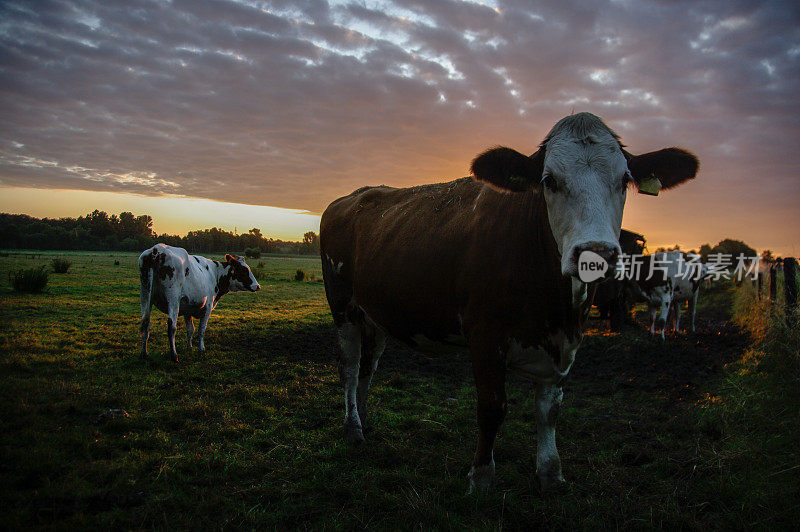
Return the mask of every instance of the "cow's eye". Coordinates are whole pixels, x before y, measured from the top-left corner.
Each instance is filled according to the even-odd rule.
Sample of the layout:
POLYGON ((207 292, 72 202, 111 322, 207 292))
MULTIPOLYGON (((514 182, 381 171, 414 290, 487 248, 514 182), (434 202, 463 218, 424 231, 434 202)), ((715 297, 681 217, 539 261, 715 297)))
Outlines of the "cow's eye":
POLYGON ((558 186, 556 181, 554 177, 550 174, 545 174, 543 177, 542 182, 547 189, 551 192, 558 192, 558 186))

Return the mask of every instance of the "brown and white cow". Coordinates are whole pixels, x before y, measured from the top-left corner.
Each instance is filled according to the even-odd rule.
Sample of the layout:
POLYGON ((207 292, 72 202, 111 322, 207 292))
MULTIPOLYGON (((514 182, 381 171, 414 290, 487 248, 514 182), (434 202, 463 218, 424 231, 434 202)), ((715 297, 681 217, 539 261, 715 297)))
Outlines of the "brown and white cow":
POLYGON ((245 290, 255 292, 261 288, 243 258, 228 254, 224 263, 187 253, 185 249, 158 243, 145 251, 139 257, 141 311, 142 315, 140 329, 142 337, 141 357, 147 359, 147 341, 149 337, 150 314, 153 305, 167 316, 167 328, 170 353, 173 361, 178 362, 175 340, 178 316, 184 316, 187 336, 187 345, 190 349, 194 329, 193 318, 199 319, 199 350, 205 352, 204 335, 210 315, 222 296, 229 292, 245 290))
POLYGON ((582 113, 560 119, 531 157, 502 146, 488 150, 472 162, 472 178, 402 189, 384 186, 364 187, 331 203, 323 215, 319 232, 326 293, 338 331, 340 373, 344 384, 346 436, 352 441, 362 441, 367 414, 367 392, 389 334, 421 350, 432 344, 468 348, 477 390, 478 445, 469 475, 470 488, 488 489, 494 478, 493 443, 506 411, 505 373, 516 371, 536 382, 537 428, 537 474, 544 490, 564 484, 555 439, 555 424, 562 397, 561 382, 573 363, 594 290, 577 278, 577 260, 582 251, 591 250, 613 263, 619 252, 618 240, 627 188, 655 175, 667 189, 694 177, 699 163, 693 155, 674 147, 634 157, 623 149, 616 134, 594 115, 582 113))

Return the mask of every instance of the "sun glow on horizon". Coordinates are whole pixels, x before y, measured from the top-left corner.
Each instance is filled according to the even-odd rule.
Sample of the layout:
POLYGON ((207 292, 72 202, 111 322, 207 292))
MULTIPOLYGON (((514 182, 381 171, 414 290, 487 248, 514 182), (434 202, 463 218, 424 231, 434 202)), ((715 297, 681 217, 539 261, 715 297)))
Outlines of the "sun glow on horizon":
MULTIPOLYGON (((300 241, 308 230, 319 233, 320 215, 305 210, 253 205, 174 195, 146 196, 128 193, 11 187, 0 187, 0 213, 25 214, 39 218, 81 217, 97 209, 112 214, 129 211, 137 215, 148 214, 154 219, 153 228, 157 234, 185 235, 190 231, 215 227, 240 234, 257 227, 266 238, 294 241, 300 241)), ((762 214, 763 224, 742 229, 716 223, 699 223, 696 217, 663 218, 664 209, 655 209, 654 199, 630 194, 626 205, 622 228, 644 234, 649 250, 679 244, 683 250, 698 249, 703 242, 713 246, 724 238, 735 238, 743 241, 757 250, 770 249, 777 255, 796 256, 800 251, 796 239, 786 240, 782 235, 758 230, 762 225, 775 226, 781 213, 762 214)), ((667 212, 678 208, 682 199, 679 193, 672 192, 655 200, 664 204, 667 212)))
POLYGON ((183 236, 189 231, 216 227, 241 234, 258 227, 266 238, 297 241, 302 240, 304 233, 310 231, 319 232, 320 215, 301 210, 226 202, 181 196, 147 196, 125 193, 54 189, 14 188, 0 188, 0 212, 15 214, 25 214, 40 218, 80 217, 97 209, 112 214, 129 211, 137 215, 152 215, 154 231, 158 234, 175 234, 183 236))

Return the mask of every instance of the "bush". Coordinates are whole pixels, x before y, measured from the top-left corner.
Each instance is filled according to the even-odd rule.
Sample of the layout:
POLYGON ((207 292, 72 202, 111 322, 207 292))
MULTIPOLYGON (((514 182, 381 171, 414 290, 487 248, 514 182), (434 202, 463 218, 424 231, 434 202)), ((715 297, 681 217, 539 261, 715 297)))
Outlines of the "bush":
POLYGON ((259 248, 246 248, 244 253, 247 258, 256 258, 254 259, 260 258, 261 254, 261 252, 259 248))
POLYGON ((48 280, 48 274, 44 266, 39 268, 23 269, 10 272, 9 277, 10 283, 15 291, 20 292, 40 292, 46 287, 48 280))
POLYGON ((52 268, 54 272, 60 274, 67 273, 71 265, 72 264, 70 260, 63 258, 53 258, 52 261, 52 268))
POLYGON ((295 281, 304 281, 306 277, 306 274, 304 270, 300 269, 297 269, 294 278, 295 281))

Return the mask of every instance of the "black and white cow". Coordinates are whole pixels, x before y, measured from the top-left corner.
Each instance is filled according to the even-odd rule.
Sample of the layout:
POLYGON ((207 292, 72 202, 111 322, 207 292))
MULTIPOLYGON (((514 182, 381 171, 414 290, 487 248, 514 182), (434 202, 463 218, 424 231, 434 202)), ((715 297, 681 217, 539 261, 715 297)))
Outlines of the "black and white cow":
POLYGON ((190 348, 194 329, 193 318, 199 319, 199 347, 201 352, 205 351, 204 335, 210 315, 221 297, 229 292, 242 291, 255 292, 261 288, 243 258, 227 254, 224 263, 187 253, 185 249, 159 243, 141 254, 138 262, 141 284, 140 290, 142 319, 140 329, 142 336, 141 356, 146 359, 151 309, 153 305, 167 315, 168 337, 172 361, 178 362, 175 340, 178 316, 184 316, 187 335, 187 344, 190 348))
POLYGON ((678 250, 672 250, 643 257, 638 279, 635 284, 641 291, 641 295, 647 303, 650 315, 650 332, 655 335, 657 328, 661 330, 660 334, 663 340, 666 327, 670 317, 676 333, 680 331, 680 317, 684 306, 688 307, 688 311, 691 315, 691 331, 695 332, 696 310, 700 286, 703 280, 709 277, 714 270, 706 264, 702 263, 696 254, 688 254, 678 250))
POLYGON ((506 374, 514 371, 536 382, 537 474, 544 490, 564 484, 555 439, 555 425, 562 397, 561 383, 574 361, 596 285, 582 282, 578 274, 579 256, 589 251, 612 264, 616 263, 623 210, 628 187, 658 184, 666 190, 695 177, 699 161, 690 153, 676 147, 635 156, 624 150, 617 135, 598 117, 584 112, 561 119, 531 156, 503 147, 490 149, 472 161, 473 178, 408 188, 364 187, 331 203, 322 216, 320 230, 321 255, 326 293, 336 327, 345 402, 345 434, 350 441, 361 442, 367 417, 367 394, 388 334, 419 350, 448 346, 469 350, 477 392, 478 439, 469 479, 472 488, 487 489, 494 480, 493 444, 506 412, 506 374))

